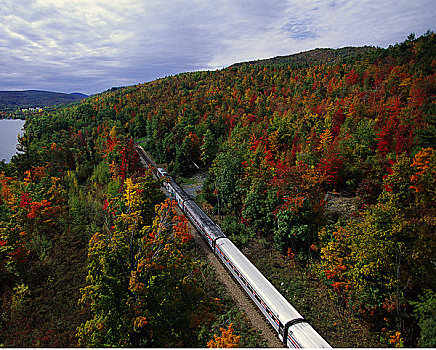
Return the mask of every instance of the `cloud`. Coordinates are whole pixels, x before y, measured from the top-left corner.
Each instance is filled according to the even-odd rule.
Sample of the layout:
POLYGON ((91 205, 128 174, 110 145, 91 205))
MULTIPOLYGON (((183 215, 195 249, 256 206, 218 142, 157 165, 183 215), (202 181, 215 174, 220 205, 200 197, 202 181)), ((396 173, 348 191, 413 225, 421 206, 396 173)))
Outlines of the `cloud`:
POLYGON ((297 20, 291 19, 282 29, 288 32, 289 32, 292 39, 301 40, 314 39, 319 37, 319 35, 312 29, 310 27, 312 21, 297 20))
POLYGON ((185 71, 220 68, 240 61, 258 59, 290 54, 319 47, 333 47, 367 45, 386 46, 405 39, 409 33, 414 32, 419 35, 434 27, 433 15, 435 8, 432 0, 422 0, 413 2, 402 0, 337 0, 323 1, 291 0, 188 0, 92 0, 2 0, 2 15, 0 19, 0 90, 34 88, 67 92, 80 91, 87 93, 99 92, 114 86, 134 84, 185 71))

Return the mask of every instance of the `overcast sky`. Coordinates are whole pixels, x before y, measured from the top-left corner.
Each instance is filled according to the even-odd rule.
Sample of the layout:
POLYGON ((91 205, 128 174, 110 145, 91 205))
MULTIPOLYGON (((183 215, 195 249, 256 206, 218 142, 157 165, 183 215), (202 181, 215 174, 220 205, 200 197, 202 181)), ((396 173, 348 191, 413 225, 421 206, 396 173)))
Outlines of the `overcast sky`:
POLYGON ((435 30, 436 0, 327 0, 323 1, 305 0, 0 0, 0 90, 17 90, 34 89, 65 92, 97 93, 115 86, 131 85, 182 72, 197 70, 219 69, 238 62, 291 54, 316 48, 371 45, 385 47, 405 40, 412 31, 419 37, 428 30, 435 30))

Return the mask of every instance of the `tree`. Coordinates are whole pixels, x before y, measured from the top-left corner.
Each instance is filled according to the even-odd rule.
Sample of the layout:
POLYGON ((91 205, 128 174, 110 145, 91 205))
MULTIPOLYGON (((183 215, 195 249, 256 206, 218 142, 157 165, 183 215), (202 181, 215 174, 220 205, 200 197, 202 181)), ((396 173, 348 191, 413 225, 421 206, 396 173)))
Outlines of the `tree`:
POLYGON ((195 263, 183 252, 184 246, 191 238, 186 218, 177 215, 175 208, 176 204, 167 199, 163 204, 156 206, 156 216, 151 227, 142 228, 142 237, 139 243, 138 252, 135 256, 135 267, 131 273, 129 288, 133 295, 131 299, 131 306, 135 311, 134 328, 137 340, 136 346, 176 346, 177 344, 194 345, 193 338, 193 333, 198 322, 192 323, 194 315, 199 316, 197 308, 202 308, 207 298, 196 284, 198 270, 195 263))
POLYGON ((228 328, 229 329, 220 328, 221 334, 221 336, 214 335, 214 339, 209 341, 206 345, 210 348, 238 348, 239 346, 240 339, 241 337, 233 334, 234 330, 233 328, 233 324, 231 323, 228 328))
POLYGON ((321 250, 322 266, 326 277, 336 293, 343 296, 353 306, 367 317, 384 325, 385 334, 391 344, 411 344, 411 335, 415 326, 409 309, 419 291, 433 285, 434 269, 431 264, 434 258, 434 249, 435 243, 433 222, 430 218, 434 210, 434 190, 435 186, 433 170, 434 154, 432 149, 423 149, 412 159, 405 155, 397 156, 396 161, 392 166, 391 174, 385 177, 383 184, 384 189, 376 204, 367 208, 362 214, 360 221, 349 221, 342 227, 337 228, 330 237, 324 229, 322 236, 323 246, 321 250))
POLYGON ((436 294, 433 290, 426 289, 416 302, 411 302, 414 307, 414 311, 420 328, 420 333, 419 346, 424 347, 434 348, 436 345, 436 294))
POLYGON ((260 233, 268 237, 272 234, 276 225, 275 211, 278 206, 282 203, 281 199, 277 196, 277 192, 273 189, 271 189, 261 180, 254 179, 250 189, 245 198, 241 213, 244 222, 253 228, 255 232, 260 233))
POLYGON ((211 164, 217 153, 217 143, 210 129, 207 129, 203 137, 203 142, 201 146, 201 159, 206 166, 208 166, 211 164))
POLYGON ((93 317, 79 327, 77 335, 81 346, 175 346, 179 345, 194 346, 199 325, 211 319, 209 315, 200 311, 214 304, 197 283, 198 269, 186 252, 186 244, 191 238, 186 218, 176 213, 176 203, 169 200, 155 206, 154 219, 144 218, 142 210, 148 210, 147 198, 151 193, 145 191, 144 183, 134 182, 129 177, 125 184, 125 190, 122 198, 125 210, 116 216, 113 227, 105 232, 96 232, 89 242, 87 286, 82 291, 81 305, 90 307, 93 317), (151 222, 150 226, 143 225, 151 222))
POLYGON ((242 181, 243 170, 242 161, 242 157, 238 151, 234 152, 227 152, 218 154, 212 166, 212 170, 215 190, 215 194, 217 197, 220 214, 232 211, 237 216, 239 216, 242 205, 242 196, 240 184, 242 181))

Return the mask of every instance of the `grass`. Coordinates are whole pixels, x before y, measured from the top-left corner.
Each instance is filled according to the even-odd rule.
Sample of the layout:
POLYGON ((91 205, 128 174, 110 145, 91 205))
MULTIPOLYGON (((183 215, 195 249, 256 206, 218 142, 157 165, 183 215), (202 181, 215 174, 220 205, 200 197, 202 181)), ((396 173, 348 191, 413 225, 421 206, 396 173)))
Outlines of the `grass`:
POLYGON ((177 177, 176 182, 181 186, 187 186, 197 184, 197 180, 194 178, 177 177))

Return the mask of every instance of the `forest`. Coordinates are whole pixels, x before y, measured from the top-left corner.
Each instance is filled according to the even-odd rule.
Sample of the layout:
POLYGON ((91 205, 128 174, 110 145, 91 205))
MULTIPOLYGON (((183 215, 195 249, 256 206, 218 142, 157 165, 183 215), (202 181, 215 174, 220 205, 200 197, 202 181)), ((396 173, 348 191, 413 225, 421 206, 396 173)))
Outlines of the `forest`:
POLYGON ((56 105, 63 105, 86 98, 89 96, 79 93, 67 94, 47 91, 33 90, 27 90, 23 91, 0 91, 0 109, 9 108, 13 108, 46 107, 56 105))
POLYGON ((184 73, 133 86, 112 89, 90 97, 80 103, 27 117, 25 135, 19 138, 21 152, 7 164, 0 164, 0 279, 1 317, 0 344, 6 346, 92 346, 164 347, 261 346, 255 334, 233 335, 246 327, 220 294, 192 241, 185 218, 176 213, 173 201, 165 200, 150 172, 142 167, 133 146, 138 139, 146 150, 173 175, 181 179, 202 172, 207 173, 201 195, 196 198, 205 211, 216 218, 227 235, 241 248, 249 241, 266 242, 290 263, 286 269, 297 269, 321 282, 336 303, 368 325, 384 347, 436 347, 435 231, 436 219, 436 34, 430 31, 417 39, 412 33, 404 42, 383 48, 315 50, 307 54, 235 65, 221 70, 184 73))

